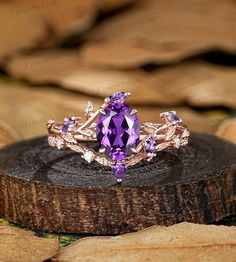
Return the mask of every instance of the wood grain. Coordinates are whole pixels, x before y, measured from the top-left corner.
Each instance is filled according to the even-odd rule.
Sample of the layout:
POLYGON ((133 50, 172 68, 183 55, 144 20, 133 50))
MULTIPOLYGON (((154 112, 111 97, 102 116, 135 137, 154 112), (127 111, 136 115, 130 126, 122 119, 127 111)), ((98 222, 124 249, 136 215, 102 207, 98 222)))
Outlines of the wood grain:
MULTIPOLYGON (((117 185, 110 169, 95 163, 91 165, 86 162, 75 153, 70 151, 63 152, 50 148, 45 137, 18 143, 1 150, 0 155, 0 214, 9 220, 24 226, 47 231, 104 234, 116 234, 135 231, 153 225, 169 225, 183 221, 198 223, 210 223, 221 219, 226 216, 235 214, 236 176, 236 149, 234 145, 209 135, 201 135, 192 133, 189 145, 178 150, 161 151, 156 158, 148 164, 143 162, 129 169, 126 177, 121 185, 117 185)), ((96 147, 95 143, 90 145, 96 147)))

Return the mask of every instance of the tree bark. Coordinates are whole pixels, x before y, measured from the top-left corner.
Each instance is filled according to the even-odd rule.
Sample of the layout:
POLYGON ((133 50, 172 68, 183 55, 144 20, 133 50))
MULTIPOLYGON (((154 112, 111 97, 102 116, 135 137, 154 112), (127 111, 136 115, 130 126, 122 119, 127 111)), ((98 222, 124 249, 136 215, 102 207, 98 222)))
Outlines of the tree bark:
MULTIPOLYGON (((179 149, 166 150, 158 153, 156 157, 149 163, 144 161, 129 169, 126 176, 121 184, 117 184, 109 168, 100 165, 96 163, 87 163, 76 153, 72 151, 60 151, 47 145, 47 138, 43 137, 14 144, 0 150, 0 215, 11 221, 23 226, 46 231, 103 234, 117 234, 135 231, 153 225, 169 225, 183 221, 199 223, 209 223, 220 220, 226 216, 235 214, 236 208, 236 146, 210 135, 192 134, 189 145, 179 149)), ((96 147, 95 143, 90 143, 90 146, 96 147)))

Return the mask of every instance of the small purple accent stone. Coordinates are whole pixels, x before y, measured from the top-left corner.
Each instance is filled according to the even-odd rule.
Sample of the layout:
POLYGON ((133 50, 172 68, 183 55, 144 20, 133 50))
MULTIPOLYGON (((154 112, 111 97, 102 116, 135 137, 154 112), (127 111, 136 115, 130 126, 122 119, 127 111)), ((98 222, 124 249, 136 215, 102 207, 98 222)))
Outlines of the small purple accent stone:
POLYGON ((113 173, 117 180, 118 179, 123 179, 126 173, 126 168, 127 170, 125 163, 121 162, 117 162, 113 165, 112 169, 113 173))
POLYGON ((109 102, 115 104, 122 104, 125 100, 127 98, 127 94, 126 96, 125 92, 115 92, 117 93, 113 93, 113 95, 109 97, 109 102))
POLYGON ((65 120, 62 128, 62 130, 63 132, 67 132, 69 128, 70 128, 74 127, 75 123, 75 121, 70 118, 70 120, 69 118, 66 122, 65 120))
POLYGON ((114 160, 123 160, 127 156, 132 154, 131 149, 136 147, 138 143, 140 135, 140 126, 138 118, 136 114, 131 115, 132 109, 128 106, 124 104, 109 104, 104 110, 107 115, 100 115, 97 122, 96 131, 97 139, 99 143, 101 148, 105 148, 105 153, 109 156, 114 160))
POLYGON ((151 137, 147 139, 145 143, 145 152, 148 153, 153 153, 155 150, 156 143, 156 139, 153 137, 151 137))
POLYGON ((169 122, 175 123, 179 123, 180 122, 180 118, 174 113, 172 112, 168 112, 167 119, 169 122))

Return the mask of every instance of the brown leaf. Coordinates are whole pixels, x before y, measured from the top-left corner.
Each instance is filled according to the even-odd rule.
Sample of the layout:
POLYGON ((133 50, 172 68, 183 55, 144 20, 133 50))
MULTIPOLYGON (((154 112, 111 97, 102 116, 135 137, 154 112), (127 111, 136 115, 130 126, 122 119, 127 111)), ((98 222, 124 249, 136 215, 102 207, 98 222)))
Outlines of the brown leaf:
POLYGON ((82 1, 72 0, 68 1, 58 0, 50 0, 41 2, 29 0, 12 0, 11 3, 13 10, 14 15, 20 17, 25 16, 25 14, 31 14, 33 17, 41 19, 45 24, 47 23, 51 29, 55 32, 57 37, 62 37, 67 36, 73 33, 81 32, 87 29, 92 25, 94 20, 96 16, 96 0, 90 0, 82 1))
POLYGON ((41 262, 55 256, 59 248, 58 240, 54 239, 50 239, 42 238, 34 236, 33 232, 29 231, 23 230, 5 225, 0 225, 0 262, 8 262, 12 261, 17 262, 41 262))
POLYGON ((0 8, 0 21, 1 25, 0 30, 1 39, 0 44, 0 63, 2 63, 5 58, 23 49, 28 49, 33 47, 38 44, 38 42, 45 38, 46 33, 46 29, 42 22, 38 19, 34 17, 27 13, 23 15, 18 15, 14 13, 14 9, 12 5, 6 4, 1 3, 0 8))
POLYGON ((215 106, 223 106, 236 108, 236 90, 234 84, 236 80, 236 69, 222 66, 199 62, 190 62, 179 65, 161 69, 152 74, 153 81, 164 90, 169 97, 175 97, 176 102, 186 102, 194 106, 206 107, 215 106))
POLYGON ((90 49, 85 51, 87 55, 94 52, 100 56, 100 60, 92 57, 92 62, 119 67, 123 66, 125 67, 138 66, 145 63, 157 62, 158 63, 175 62, 188 56, 197 54, 201 52, 217 48, 235 53, 236 49, 235 45, 236 35, 232 33, 232 28, 236 28, 236 6, 235 2, 231 0, 219 1, 215 0, 201 1, 190 1, 180 0, 178 1, 146 1, 142 2, 136 7, 121 14, 110 18, 99 25, 89 34, 89 39, 99 40, 103 42, 96 43, 90 42, 90 49), (135 57, 124 58, 127 53, 123 48, 128 45, 129 52, 132 52, 131 47, 135 48, 135 53, 140 53, 135 57), (112 50, 117 51, 105 58, 101 58, 102 54, 111 54, 112 50), (120 60, 116 52, 121 55, 120 60), (151 57, 150 53, 157 53, 151 57), (119 42, 122 43, 119 50, 119 42))
POLYGON ((216 262, 227 261, 231 262, 235 261, 236 253, 236 227, 232 227, 209 225, 203 225, 186 223, 182 223, 167 227, 156 226, 137 232, 114 237, 94 237, 84 238, 75 242, 67 247, 61 250, 58 256, 59 262, 95 261, 99 262, 114 261, 120 261, 124 262, 128 261, 153 261, 158 262, 181 261, 190 261, 194 262, 207 261, 212 261, 216 262))
POLYGON ((68 35, 72 33, 76 33, 84 31, 90 27, 93 23, 96 16, 96 4, 94 0, 90 0, 82 1, 75 0, 65 1, 61 0, 59 1, 55 1, 55 6, 47 10, 46 14, 46 18, 50 25, 55 30, 58 35, 63 36, 68 35))
POLYGON ((236 144, 236 120, 235 118, 233 119, 225 120, 220 126, 217 131, 216 134, 217 135, 220 137, 229 141, 236 144))
POLYGON ((74 51, 63 52, 61 51, 50 51, 48 52, 41 52, 34 55, 17 57, 10 62, 7 67, 11 75, 28 80, 33 83, 42 84, 52 83, 70 89, 82 92, 91 95, 99 96, 103 98, 116 91, 129 91, 133 94, 129 100, 132 103, 137 103, 148 104, 153 103, 165 105, 175 101, 170 97, 166 97, 164 92, 158 89, 157 84, 149 80, 149 76, 146 72, 138 71, 127 72, 121 71, 114 71, 106 69, 93 68, 82 63, 78 52, 74 51))
MULTIPOLYGON (((61 122, 66 116, 77 115, 83 116, 84 105, 91 98, 78 94, 77 96, 73 93, 64 90, 56 89, 52 87, 31 87, 18 83, 4 82, 0 82, 0 105, 1 103, 0 112, 0 142, 2 145, 23 139, 26 139, 47 134, 46 125, 48 119, 56 118, 55 119, 61 122)), ((102 100, 94 98, 93 101, 96 108, 102 103, 102 100)))
POLYGON ((137 41, 125 39, 126 40, 118 39, 117 40, 99 41, 90 41, 82 48, 81 53, 81 58, 85 62, 91 65, 100 66, 109 68, 126 69, 130 69, 138 67, 143 65, 150 64, 164 64, 168 63, 179 62, 185 58, 193 55, 199 54, 205 51, 209 50, 200 44, 188 46, 179 46, 176 48, 158 43, 152 46, 151 41, 135 40, 137 41))
POLYGON ((0 119, 0 147, 1 147, 14 142, 20 140, 20 136, 16 130, 11 126, 9 126, 9 124, 5 122, 0 119))
POLYGON ((109 95, 113 92, 122 90, 129 91, 133 94, 130 98, 130 103, 141 104, 152 104, 164 106, 169 105, 178 105, 186 102, 194 106, 208 107, 213 106, 224 106, 236 108, 236 89, 233 87, 236 80, 236 69, 222 66, 214 65, 198 61, 194 62, 187 62, 179 65, 175 65, 158 69, 149 73, 139 70, 129 70, 123 71, 92 67, 81 61, 81 57, 79 53, 74 51, 67 52, 55 51, 48 51, 26 56, 19 56, 10 61, 7 67, 8 72, 15 77, 26 79, 33 83, 40 84, 45 84, 52 83, 70 89, 82 92, 91 95, 99 96, 103 98, 109 95))

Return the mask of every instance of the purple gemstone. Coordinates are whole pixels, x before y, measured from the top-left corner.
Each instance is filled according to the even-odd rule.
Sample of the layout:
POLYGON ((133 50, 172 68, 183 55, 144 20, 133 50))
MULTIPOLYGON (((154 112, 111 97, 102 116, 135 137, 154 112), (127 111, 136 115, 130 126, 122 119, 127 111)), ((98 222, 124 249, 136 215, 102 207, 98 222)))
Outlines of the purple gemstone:
POLYGON ((148 153, 153 153, 155 150, 156 143, 156 139, 153 137, 151 137, 147 139, 145 143, 145 152, 148 153))
POLYGON ((99 143, 101 148, 105 148, 106 154, 115 160, 121 160, 132 153, 131 149, 136 147, 139 140, 140 132, 140 126, 138 118, 136 114, 131 115, 132 109, 128 106, 124 104, 109 104, 104 110, 107 115, 100 115, 98 119, 96 129, 97 139, 99 143))
POLYGON ((178 123, 180 122, 180 118, 174 113, 172 112, 168 112, 167 119, 169 122, 178 123))
POLYGON ((109 102, 112 103, 116 104, 117 103, 123 103, 128 96, 127 95, 125 92, 117 92, 115 93, 111 96, 109 98, 109 102))
POLYGON ((120 162, 116 162, 112 168, 113 173, 117 180, 118 179, 123 179, 125 175, 127 167, 126 169, 126 167, 125 163, 120 162))
POLYGON ((69 119, 65 121, 64 122, 62 129, 63 132, 67 132, 69 128, 70 128, 74 127, 75 123, 75 121, 70 118, 71 119, 69 119))

